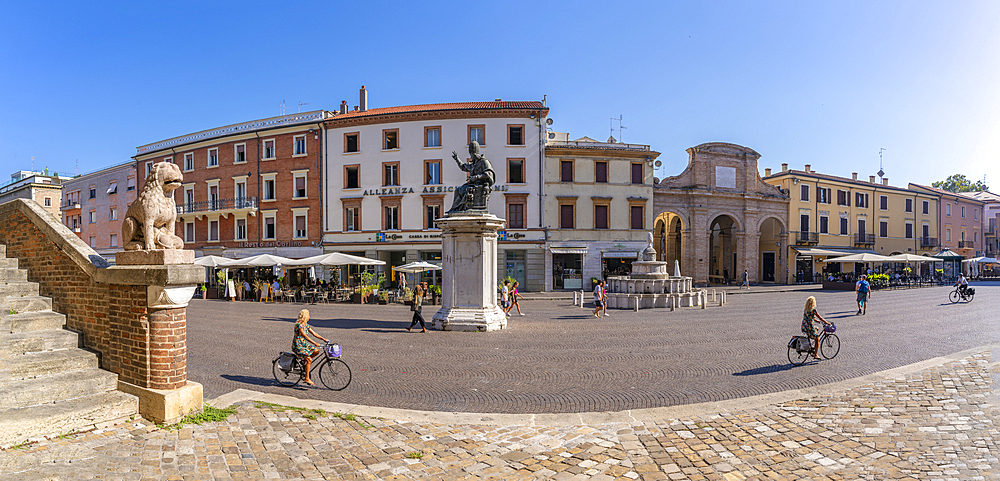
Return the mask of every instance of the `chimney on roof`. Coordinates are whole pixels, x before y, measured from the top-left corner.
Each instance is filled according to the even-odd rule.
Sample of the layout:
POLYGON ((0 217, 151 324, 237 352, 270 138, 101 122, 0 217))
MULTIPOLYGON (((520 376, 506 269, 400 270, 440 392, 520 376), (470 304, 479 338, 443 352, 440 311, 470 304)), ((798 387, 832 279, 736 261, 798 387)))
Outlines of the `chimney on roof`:
POLYGON ((889 179, 887 177, 883 177, 882 181, 883 185, 888 186, 889 184, 889 179))
POLYGON ((503 101, 499 98, 495 99, 495 102, 499 102, 503 101))
POLYGON ((362 86, 360 90, 360 95, 359 108, 362 112, 367 110, 367 105, 368 97, 366 87, 362 86))
POLYGON ((346 100, 343 100, 340 106, 340 114, 347 114, 349 109, 346 100))
POLYGON ((811 172, 811 165, 809 164, 805 164, 804 167, 805 172, 811 172))
POLYGON ((787 163, 783 163, 781 164, 782 168, 782 172, 784 172, 788 171, 788 165, 787 163))
POLYGON ((771 168, 766 168, 765 171, 765 175, 766 177, 771 175, 771 168))
POLYGON ((853 174, 852 172, 852 180, 857 181, 858 179, 858 173, 854 172, 853 174))
POLYGON ((876 176, 872 175, 870 177, 870 183, 875 183, 875 177, 876 176))

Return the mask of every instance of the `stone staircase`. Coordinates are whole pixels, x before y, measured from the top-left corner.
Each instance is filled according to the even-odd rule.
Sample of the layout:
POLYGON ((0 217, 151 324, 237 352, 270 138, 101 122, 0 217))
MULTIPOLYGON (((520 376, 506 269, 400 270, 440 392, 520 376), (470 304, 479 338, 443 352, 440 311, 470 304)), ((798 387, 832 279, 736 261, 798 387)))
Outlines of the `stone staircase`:
POLYGON ((27 270, 18 268, 18 259, 6 258, 6 246, 0 244, 0 446, 7 446, 43 436, 57 435, 122 421, 138 413, 138 402, 136 397, 117 391, 117 375, 99 368, 96 354, 81 348, 78 333, 65 329, 66 315, 53 312, 51 298, 39 296, 39 284, 27 281, 27 270))

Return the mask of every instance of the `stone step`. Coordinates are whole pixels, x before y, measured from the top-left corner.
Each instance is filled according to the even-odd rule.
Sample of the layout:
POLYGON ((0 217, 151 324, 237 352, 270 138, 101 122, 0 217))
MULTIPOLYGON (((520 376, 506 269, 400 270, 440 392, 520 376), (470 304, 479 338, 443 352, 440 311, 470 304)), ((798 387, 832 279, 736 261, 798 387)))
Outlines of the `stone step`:
POLYGON ((16 281, 4 282, 0 280, 0 298, 11 297, 38 296, 39 294, 39 284, 34 282, 16 281))
POLYGON ((10 268, 17 269, 19 265, 17 258, 8 258, 0 256, 0 268, 10 268))
POLYGON ((28 273, 26 269, 10 268, 11 267, 0 266, 0 282, 27 281, 27 275, 28 273))
MULTIPOLYGON (((80 339, 78 333, 64 329, 56 330, 32 331, 10 334, 6 334, 6 344, 0 344, 0 359, 22 355, 26 353, 68 349, 80 347, 80 339)), ((5 337, 0 334, 0 338, 5 337)))
POLYGON ((65 315, 51 311, 38 311, 13 314, 9 314, 5 313, 5 319, 9 324, 9 332, 13 333, 30 331, 53 330, 61 329, 65 326, 66 320, 65 315))
POLYGON ((0 391, 0 411, 8 409, 20 408, 52 403, 67 399, 72 399, 104 392, 116 390, 118 378, 116 374, 99 369, 91 369, 82 371, 65 372, 24 380, 9 382, 0 391))
POLYGON ((45 311, 52 310, 52 302, 51 298, 42 296, 24 296, 22 297, 10 297, 6 298, 8 313, 11 308, 18 313, 45 311))
POLYGON ((45 436, 56 436, 74 431, 107 426, 125 421, 138 412, 138 398, 119 391, 110 391, 49 404, 0 411, 0 445, 7 446, 30 439, 45 436))
POLYGON ((69 349, 52 351, 32 352, 10 357, 4 360, 6 367, 5 372, 0 372, 7 379, 6 383, 24 379, 28 379, 60 373, 97 368, 98 364, 97 356, 93 353, 82 349, 69 349))

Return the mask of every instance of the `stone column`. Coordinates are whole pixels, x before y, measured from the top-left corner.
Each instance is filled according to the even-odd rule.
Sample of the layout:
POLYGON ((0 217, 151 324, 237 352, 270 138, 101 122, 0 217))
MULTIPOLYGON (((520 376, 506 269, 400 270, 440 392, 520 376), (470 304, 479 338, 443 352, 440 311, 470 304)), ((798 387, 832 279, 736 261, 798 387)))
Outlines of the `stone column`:
POLYGON ((460 214, 439 219, 435 222, 442 230, 442 307, 433 317, 431 324, 435 329, 462 331, 491 331, 506 328, 506 315, 497 303, 497 232, 504 227, 505 221, 492 215, 460 214))
MULTIPOLYGON (((168 275, 160 285, 146 285, 144 300, 146 311, 144 334, 134 348, 145 353, 142 379, 120 375, 118 389, 138 397, 140 414, 155 422, 170 423, 180 420, 187 413, 200 410, 203 402, 203 389, 201 384, 186 379, 186 308, 195 291, 196 285, 187 283, 174 284, 168 275)), ((160 266, 176 269, 202 269, 192 265, 195 251, 185 250, 155 250, 151 251, 124 251, 117 254, 116 261, 119 266, 151 267, 160 266)))

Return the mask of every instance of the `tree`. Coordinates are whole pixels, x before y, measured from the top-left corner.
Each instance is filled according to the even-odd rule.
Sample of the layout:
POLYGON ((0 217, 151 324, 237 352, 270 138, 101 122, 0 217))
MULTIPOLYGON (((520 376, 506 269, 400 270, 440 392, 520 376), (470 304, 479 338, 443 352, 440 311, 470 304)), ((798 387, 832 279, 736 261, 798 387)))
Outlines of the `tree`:
POLYGON ((982 181, 971 182, 965 175, 959 174, 950 175, 945 181, 937 181, 932 183, 932 187, 956 193, 963 192, 989 191, 987 185, 982 181))

